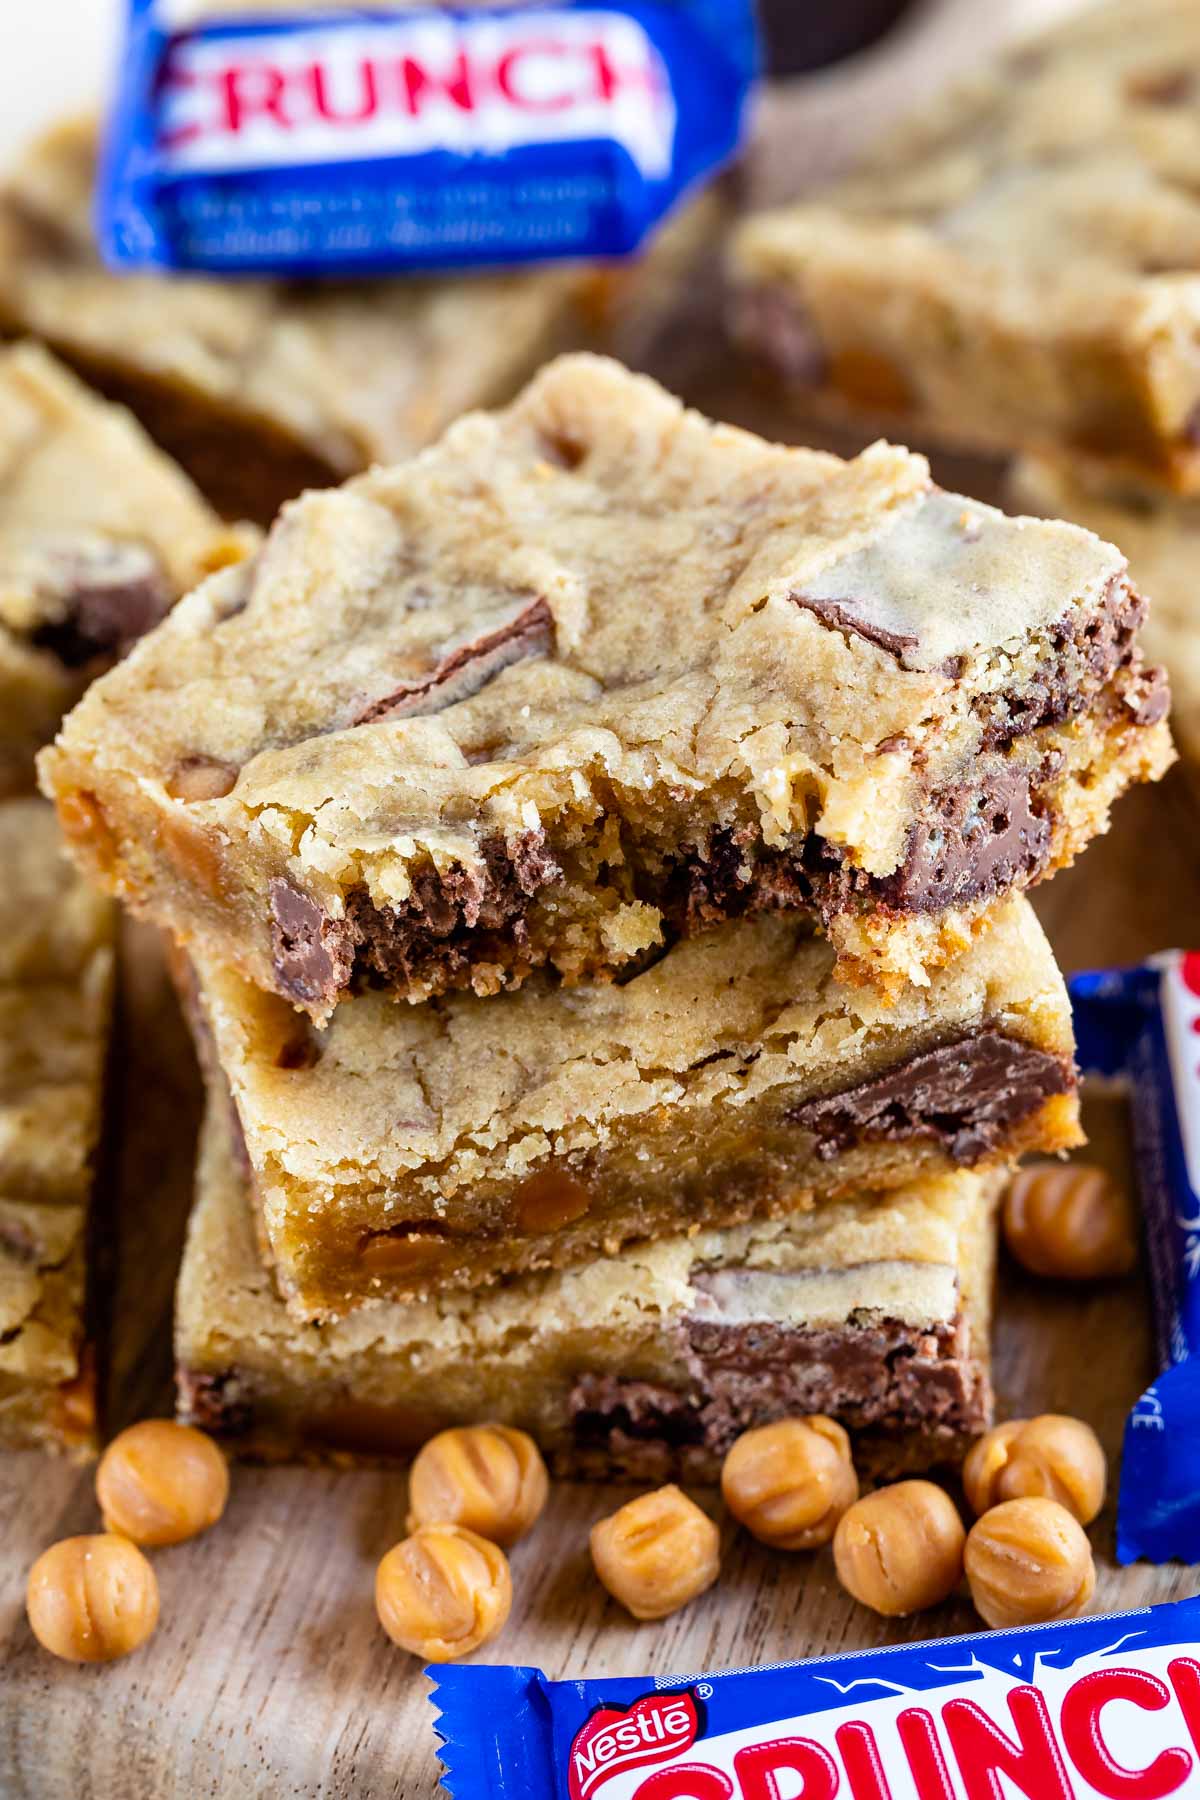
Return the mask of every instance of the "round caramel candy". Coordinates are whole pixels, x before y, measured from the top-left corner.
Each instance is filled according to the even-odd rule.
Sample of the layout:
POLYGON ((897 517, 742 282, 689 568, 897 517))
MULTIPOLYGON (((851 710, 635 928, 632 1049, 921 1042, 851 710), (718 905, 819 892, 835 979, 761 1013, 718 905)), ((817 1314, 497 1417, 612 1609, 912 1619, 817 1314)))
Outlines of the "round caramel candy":
POLYGON ((638 1620, 660 1619, 680 1609, 714 1583, 719 1571, 719 1531, 711 1519, 675 1485, 668 1485, 636 1498, 591 1528, 590 1545, 594 1568, 604 1587, 638 1620))
POLYGON ((838 1423, 822 1414, 782 1420, 742 1433, 725 1458, 721 1478, 722 1495, 732 1515, 762 1542, 784 1550, 810 1550, 830 1542, 842 1514, 858 1498, 859 1486, 847 1434, 838 1423))
POLYGON ((1106 1458, 1094 1430, 1082 1421, 1066 1415, 1046 1414, 1030 1420, 1013 1420, 996 1427, 973 1444, 963 1466, 963 1484, 971 1508, 978 1516, 998 1504, 1015 1498, 1044 1497, 1059 1501, 1083 1526, 1093 1522, 1103 1506, 1106 1488, 1106 1458))
POLYGON ((1083 1612, 1093 1599, 1096 1578, 1091 1546, 1079 1522, 1058 1502, 1040 1496, 1009 1500, 989 1509, 976 1522, 968 1536, 965 1551, 965 1568, 973 1602, 985 1623, 1000 1629, 1073 1618, 1083 1612))
POLYGON ((529 1530, 544 1509, 550 1488, 546 1468, 536 1444, 527 1433, 497 1423, 444 1430, 426 1443, 414 1461, 409 1479, 409 1529, 439 1522, 454 1522, 507 1548, 529 1530))
POLYGON ((385 1554, 378 1567, 375 1588, 376 1610, 383 1628, 395 1644, 426 1661, 445 1662, 468 1654, 496 1636, 507 1620, 512 1604, 512 1585, 508 1561, 499 1546, 456 1524, 424 1525, 385 1554))
POLYGON ((68 1538, 53 1545, 38 1558, 28 1576, 26 1603, 29 1622, 37 1640, 56 1657, 73 1662, 100 1663, 116 1660, 138 1648, 153 1633, 159 1617, 159 1594, 154 1570, 139 1548, 121 1536, 103 1534, 68 1538))
POLYGON ((1098 1280, 1123 1275, 1133 1268, 1138 1254, 1134 1214, 1127 1194, 1101 1169, 1080 1163, 1033 1163, 1019 1170, 1009 1188, 1004 1202, 1003 1222, 1005 1239, 1012 1254, 1028 1271, 1041 1276, 1076 1281, 1098 1280))
POLYGON ((833 1539, 835 1565, 840 1582, 855 1599, 886 1617, 899 1617, 930 1608, 945 1600, 961 1579, 965 1533, 957 1509, 943 1489, 926 1480, 908 1480, 874 1491, 855 1502, 841 1518, 833 1539))
POLYGON ((155 1547, 177 1544, 209 1528, 221 1518, 229 1493, 228 1463, 219 1447, 204 1433, 169 1420, 144 1420, 120 1433, 107 1448, 97 1468, 96 1492, 106 1527, 141 1545, 155 1547))

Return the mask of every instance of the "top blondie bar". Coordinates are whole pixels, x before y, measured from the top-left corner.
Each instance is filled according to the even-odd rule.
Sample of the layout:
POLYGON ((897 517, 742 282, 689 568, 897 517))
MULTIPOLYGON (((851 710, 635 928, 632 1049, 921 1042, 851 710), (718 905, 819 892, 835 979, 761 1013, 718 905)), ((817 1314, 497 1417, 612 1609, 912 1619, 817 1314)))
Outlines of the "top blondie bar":
POLYGON ((844 976, 894 989, 961 951, 995 900, 1064 864, 1106 821, 1110 800, 1132 781, 1157 776, 1171 759, 1162 673, 1142 666, 1135 638, 1144 611, 1118 551, 1077 526, 1017 519, 937 489, 922 458, 881 444, 852 461, 769 443, 690 413, 654 383, 603 359, 578 355, 548 366, 506 412, 464 417, 428 452, 285 508, 257 561, 208 580, 84 698, 39 766, 76 852, 105 885, 203 951, 322 1019, 358 977, 417 1001, 454 986, 490 994, 548 962, 568 984, 633 972, 678 934, 740 913, 799 908, 827 930, 844 976))
POLYGON ((767 212, 744 223, 733 247, 734 331, 776 372, 827 408, 865 412, 971 446, 1065 450, 1182 491, 1200 492, 1200 86, 1200 11, 1191 0, 1117 0, 1018 47, 886 138, 859 171, 818 200, 767 212))

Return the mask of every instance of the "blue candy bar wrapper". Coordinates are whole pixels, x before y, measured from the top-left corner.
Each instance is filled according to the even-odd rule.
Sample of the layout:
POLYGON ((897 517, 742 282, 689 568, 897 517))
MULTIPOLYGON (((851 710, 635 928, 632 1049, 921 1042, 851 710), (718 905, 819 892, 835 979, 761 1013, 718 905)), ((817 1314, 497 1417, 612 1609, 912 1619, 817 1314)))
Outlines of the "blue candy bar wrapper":
POLYGON ((533 1667, 431 1668, 446 1791, 456 1800, 830 1800, 1001 1800, 1011 1795, 1031 1800, 1148 1800, 1200 1792, 1200 1598, 1123 1614, 782 1665, 668 1680, 623 1678, 552 1681, 533 1667))
POLYGON ((130 0, 128 36, 102 162, 96 224, 103 254, 115 266, 317 277, 629 255, 688 191, 720 169, 737 151, 758 60, 753 0, 562 0, 546 5, 328 9, 301 0, 289 11, 209 18, 179 11, 185 0, 130 0))
POLYGON ((1120 1561, 1200 1561, 1200 1262, 1200 952, 1171 951, 1138 968, 1083 973, 1070 981, 1080 1066, 1084 1074, 1126 1078, 1129 1083, 1138 1184, 1143 1207, 1161 1374, 1136 1403, 1126 1423, 1118 1504, 1117 1553, 1120 1561))

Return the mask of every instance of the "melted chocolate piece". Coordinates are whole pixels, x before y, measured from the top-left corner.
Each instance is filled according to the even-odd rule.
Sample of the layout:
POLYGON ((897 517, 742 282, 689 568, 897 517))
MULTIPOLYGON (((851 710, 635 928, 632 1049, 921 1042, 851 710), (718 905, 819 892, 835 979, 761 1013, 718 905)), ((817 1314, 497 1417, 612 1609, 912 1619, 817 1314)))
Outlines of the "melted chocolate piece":
POLYGON ((1114 679, 1118 671, 1133 666, 1136 656, 1136 634, 1144 622, 1148 608, 1145 600, 1121 574, 1109 582, 1099 607, 1089 613, 1074 612, 1059 622, 1054 634, 1056 658, 1018 688, 977 702, 975 709, 983 725, 983 749, 1005 748, 1021 736, 1063 721, 1091 705, 1098 694, 1114 679))
POLYGON ((511 620, 493 631, 450 650, 424 679, 400 685, 394 692, 370 704, 351 721, 355 725, 440 711, 479 692, 503 669, 529 657, 546 655, 554 643, 554 619, 546 600, 538 598, 526 603, 511 620))
POLYGON ((179 1417, 183 1421, 226 1438, 240 1437, 250 1432, 254 1425, 253 1407, 242 1396, 242 1379, 235 1369, 216 1374, 196 1372, 181 1366, 176 1369, 176 1389, 179 1417))
POLYGON ((358 947, 360 967, 392 986, 435 975, 449 981, 478 962, 487 962, 493 949, 498 961, 511 962, 513 944, 520 953, 529 936, 524 921, 531 897, 562 874, 547 849, 543 832, 526 831, 508 841, 492 837, 481 845, 482 871, 456 865, 443 871, 430 866, 414 878, 411 898, 395 908, 380 909, 360 890, 348 896, 347 913, 358 947), (508 941, 506 945, 496 944, 498 934, 508 941))
POLYGON ((153 550, 141 544, 96 540, 50 545, 45 550, 48 596, 59 610, 57 617, 39 627, 32 635, 33 644, 50 652, 67 668, 81 668, 98 657, 117 658, 164 617, 171 606, 171 592, 164 570, 153 550))
POLYGON ((278 877, 270 883, 273 965, 283 993, 301 1004, 326 1004, 348 983, 353 967, 353 931, 349 921, 335 921, 309 896, 286 880, 278 877))
POLYGON ((899 912, 926 912, 969 903, 984 894, 1001 891, 1038 873, 1048 860, 1052 833, 1050 818, 1040 811, 1029 771, 994 758, 979 762, 984 779, 956 784, 936 796, 927 816, 911 827, 904 863, 893 875, 874 883, 876 893, 899 912))
MULTIPOLYGON (((692 1369, 692 1379, 678 1388, 606 1374, 581 1373, 570 1396, 574 1468, 656 1481, 685 1468, 697 1479, 712 1478, 729 1447, 744 1430, 785 1417, 821 1413, 836 1417, 853 1432, 879 1430, 892 1439, 915 1434, 925 1443, 943 1442, 948 1456, 960 1438, 979 1433, 988 1423, 990 1395, 986 1379, 973 1359, 961 1320, 928 1330, 874 1315, 831 1328, 794 1326, 771 1321, 733 1324, 693 1315, 680 1329, 680 1354, 692 1369)), ((706 1277, 698 1271, 692 1282, 702 1289, 706 1277)))
POLYGON ((1169 713, 1171 699, 1166 669, 1153 665, 1143 670, 1128 683, 1122 695, 1122 702, 1138 726, 1148 726, 1159 722, 1169 713))
POLYGON ((899 1067, 842 1092, 809 1100, 789 1110, 788 1121, 817 1135, 816 1155, 829 1162, 860 1141, 909 1141, 922 1138, 937 1140, 955 1162, 969 1165, 994 1151, 1013 1124, 1031 1115, 1053 1095, 1070 1092, 1076 1083, 1073 1068, 1066 1060, 992 1028, 910 1058, 899 1067))
POLYGON ((792 593, 789 597, 800 608, 811 612, 828 627, 855 634, 882 649, 903 666, 906 655, 918 648, 919 641, 916 635, 893 632, 856 614, 853 601, 849 598, 841 599, 817 598, 800 593, 792 593))

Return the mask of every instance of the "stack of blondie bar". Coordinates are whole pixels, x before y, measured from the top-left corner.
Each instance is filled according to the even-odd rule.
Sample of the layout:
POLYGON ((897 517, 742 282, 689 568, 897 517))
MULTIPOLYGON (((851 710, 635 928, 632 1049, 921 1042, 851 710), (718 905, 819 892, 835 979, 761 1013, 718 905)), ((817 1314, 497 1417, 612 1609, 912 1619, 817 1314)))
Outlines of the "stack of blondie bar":
POLYGON ((561 1472, 708 1476, 740 1430, 785 1413, 824 1411, 848 1425, 864 1467, 883 1473, 952 1459, 989 1418, 988 1339, 996 1196, 1014 1156, 1079 1141, 1066 991, 1022 890, 1070 860, 1106 822, 1112 799, 1169 762, 1165 689, 1136 646, 1144 608, 1115 549, 1076 526, 1016 519, 937 489, 922 458, 881 445, 848 462, 713 425, 613 362, 577 355, 548 365, 506 411, 463 417, 430 450, 287 505, 258 553, 207 579, 86 694, 39 766, 76 856, 98 882, 171 931, 211 1093, 176 1325, 181 1412, 255 1454, 403 1454, 444 1424, 486 1415, 531 1429, 561 1472))
POLYGON ((1192 576, 1200 524, 1200 216, 1195 171, 1200 162, 1200 11, 1192 0, 1110 0, 1021 45, 886 138, 862 168, 828 195, 748 219, 737 232, 732 258, 735 333, 806 410, 1018 458, 1010 490, 1014 505, 1079 521, 1128 549, 1135 575, 1156 598, 1147 647, 1171 673, 1178 736, 1193 773, 1200 768, 1200 620, 1192 576))

